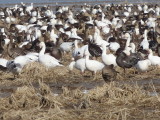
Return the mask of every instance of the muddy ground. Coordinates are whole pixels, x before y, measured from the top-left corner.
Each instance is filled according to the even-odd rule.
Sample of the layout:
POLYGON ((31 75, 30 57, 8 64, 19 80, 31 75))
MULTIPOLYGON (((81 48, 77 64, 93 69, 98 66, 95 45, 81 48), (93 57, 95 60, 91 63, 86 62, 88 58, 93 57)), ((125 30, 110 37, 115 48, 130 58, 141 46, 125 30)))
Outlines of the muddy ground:
POLYGON ((159 98, 160 89, 159 84, 160 86, 160 69, 155 67, 150 68, 150 71, 143 73, 134 72, 134 68, 128 70, 125 78, 123 77, 123 73, 121 68, 114 68, 119 72, 115 81, 110 83, 105 83, 101 75, 101 71, 98 75, 97 79, 94 81, 92 75, 88 70, 83 77, 78 70, 70 71, 68 69, 68 65, 70 60, 69 57, 63 57, 66 59, 61 62, 65 63, 63 67, 58 67, 48 70, 43 66, 38 63, 33 63, 29 64, 24 68, 22 73, 18 78, 14 78, 12 73, 0 71, 0 120, 105 120, 160 120, 160 96, 159 98))

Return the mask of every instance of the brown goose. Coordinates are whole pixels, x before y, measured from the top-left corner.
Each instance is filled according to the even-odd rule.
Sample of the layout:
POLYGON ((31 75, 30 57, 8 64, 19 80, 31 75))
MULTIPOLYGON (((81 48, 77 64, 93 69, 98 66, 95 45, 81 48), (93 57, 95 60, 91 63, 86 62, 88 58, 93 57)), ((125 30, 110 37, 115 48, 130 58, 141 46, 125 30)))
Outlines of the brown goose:
POLYGON ((102 76, 104 81, 107 82, 115 81, 116 79, 117 74, 118 72, 114 69, 114 65, 112 64, 113 65, 105 66, 102 70, 102 76))
POLYGON ((94 57, 96 57, 96 58, 101 56, 102 54, 102 49, 97 45, 90 42, 90 39, 89 42, 88 49, 90 54, 94 57))
POLYGON ((59 60, 62 59, 62 52, 56 45, 55 46, 53 42, 49 41, 44 43, 46 44, 46 51, 45 52, 50 54, 52 56, 59 60))
POLYGON ((13 36, 8 37, 10 38, 10 43, 9 43, 7 48, 7 52, 9 56, 9 57, 14 58, 20 55, 24 55, 25 54, 24 49, 17 47, 18 46, 14 43, 13 42, 13 36))
POLYGON ((126 68, 130 68, 137 64, 137 63, 140 59, 140 54, 135 53, 131 53, 129 56, 124 53, 122 48, 119 48, 116 52, 117 57, 116 58, 116 62, 118 66, 124 69, 124 77, 125 75, 125 70, 126 68))

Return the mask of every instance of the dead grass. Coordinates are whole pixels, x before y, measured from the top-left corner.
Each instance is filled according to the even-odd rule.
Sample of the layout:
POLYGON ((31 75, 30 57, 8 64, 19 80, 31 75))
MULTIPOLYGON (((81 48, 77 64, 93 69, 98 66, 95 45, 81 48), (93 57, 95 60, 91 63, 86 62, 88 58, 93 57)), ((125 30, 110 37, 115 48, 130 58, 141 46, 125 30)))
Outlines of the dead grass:
POLYGON ((63 92, 56 97, 53 92, 49 86, 42 81, 39 80, 39 86, 40 87, 36 88, 31 85, 19 87, 17 89, 9 98, 0 99, 1 107, 1 118, 5 120, 15 119, 16 120, 33 120, 31 119, 38 120, 51 120, 56 119, 61 120, 68 119, 72 120, 73 119, 108 119, 112 120, 119 119, 125 120, 136 119, 148 119, 148 120, 153 118, 159 120, 159 96, 149 96, 147 91, 146 91, 137 85, 129 85, 125 84, 123 85, 116 82, 112 82, 109 84, 104 84, 103 86, 99 87, 89 90, 89 92, 85 94, 79 89, 71 90, 67 87, 63 87, 63 92))
MULTIPOLYGON (((67 67, 59 67, 52 69, 47 69, 42 65, 38 63, 31 63, 31 64, 26 65, 18 79, 10 79, 13 77, 11 73, 0 72, 1 78, 1 86, 13 86, 17 87, 15 91, 9 97, 0 99, 0 119, 5 120, 74 120, 83 120, 94 120, 96 119, 101 120, 105 119, 110 120, 143 120, 141 119, 149 120, 153 119, 158 120, 160 119, 160 101, 159 92, 155 85, 151 84, 146 87, 135 84, 129 84, 121 81, 139 80, 149 78, 147 79, 151 79, 154 77, 158 78, 157 74, 159 74, 159 69, 154 69, 146 74, 133 74, 132 70, 128 70, 128 78, 123 78, 121 73, 119 73, 120 78, 116 82, 106 83, 102 85, 89 90, 87 93, 83 93, 83 90, 81 86, 74 88, 70 88, 75 84, 86 82, 90 82, 102 81, 101 73, 98 75, 98 79, 95 81, 92 80, 92 77, 82 77, 79 72, 80 71, 75 70, 70 74, 67 67), (52 89, 57 85, 62 91, 61 94, 54 94, 57 92, 52 89), (155 95, 150 95, 150 92, 159 93, 155 95), (53 86, 49 83, 54 83, 55 86, 53 86), (60 83, 63 85, 61 86, 58 86, 60 83)), ((121 71, 118 67, 116 71, 121 71)))

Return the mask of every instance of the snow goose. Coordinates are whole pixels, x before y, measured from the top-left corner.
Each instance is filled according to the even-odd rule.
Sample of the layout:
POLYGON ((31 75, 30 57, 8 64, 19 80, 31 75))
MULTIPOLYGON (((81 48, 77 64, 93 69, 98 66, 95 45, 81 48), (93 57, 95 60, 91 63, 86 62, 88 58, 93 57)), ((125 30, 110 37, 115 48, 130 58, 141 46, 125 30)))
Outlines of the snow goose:
POLYGON ((82 59, 78 59, 77 61, 72 61, 69 65, 69 69, 72 70, 74 69, 72 68, 75 68, 81 71, 81 75, 82 74, 84 73, 86 69, 85 60, 84 58, 80 58, 82 59))
POLYGON ((53 28, 52 29, 50 32, 50 41, 51 41, 55 42, 53 43, 56 44, 58 36, 57 37, 57 33, 56 35, 53 28))
POLYGON ((5 58, 0 58, 0 65, 6 67, 8 60, 4 59, 5 58))
POLYGON ((85 45, 80 48, 78 46, 79 40, 75 40, 74 43, 75 48, 73 49, 72 54, 72 59, 75 60, 79 58, 85 57, 84 56, 85 49, 87 52, 88 48, 88 45, 85 45))
POLYGON ((120 19, 118 17, 114 17, 112 20, 112 26, 115 27, 117 26, 118 22, 120 19))
POLYGON ((148 59, 144 59, 146 60, 142 60, 138 61, 138 62, 135 66, 139 71, 144 72, 148 70, 149 68, 150 65, 151 67, 151 61, 148 59))
POLYGON ((85 54, 86 51, 88 55, 89 54, 90 57, 89 48, 88 50, 88 45, 83 45, 83 46, 79 48, 79 52, 78 56, 81 58, 83 58, 85 54))
POLYGON ((107 41, 103 40, 100 34, 100 30, 95 26, 95 32, 93 37, 95 44, 100 45, 104 44, 109 45, 109 43, 107 41))
POLYGON ((89 21, 88 21, 84 23, 88 26, 93 26, 95 24, 93 23, 94 19, 93 21, 91 16, 89 16, 89 21))
POLYGON ((38 61, 47 67, 50 68, 58 66, 64 66, 62 65, 58 62, 61 62, 48 54, 45 54, 46 46, 44 42, 40 42, 39 47, 40 45, 41 50, 39 54, 39 56, 38 61))
POLYGON ((31 17, 29 20, 30 25, 31 24, 34 24, 37 20, 37 18, 35 17, 31 17))
POLYGON ((36 17, 37 15, 37 11, 36 10, 32 10, 31 15, 32 17, 36 17))
POLYGON ((78 21, 74 19, 72 15, 69 15, 68 17, 68 21, 67 22, 73 25, 73 24, 78 23, 78 21))
POLYGON ((116 52, 120 47, 120 45, 117 41, 116 43, 116 39, 114 37, 110 37, 108 41, 109 43, 109 49, 114 52, 116 52))
POLYGON ((155 8, 156 15, 159 16, 160 14, 160 9, 158 5, 156 5, 155 8))
POLYGON ((28 54, 24 55, 30 59, 30 61, 34 62, 38 62, 39 54, 40 53, 29 52, 31 53, 26 53, 28 54))
POLYGON ((106 54, 107 50, 107 47, 104 43, 102 46, 103 50, 102 55, 102 60, 105 65, 110 65, 114 64, 112 65, 117 66, 116 59, 116 57, 114 55, 110 53, 111 54, 106 54))
POLYGON ((96 79, 96 75, 97 71, 101 71, 104 67, 105 65, 102 63, 98 61, 94 60, 90 60, 89 58, 89 54, 85 54, 86 57, 85 60, 86 69, 92 72, 92 74, 95 74, 94 79, 95 80, 96 79))
POLYGON ((0 70, 5 71, 7 70, 7 63, 9 61, 3 58, 0 58, 0 70))
POLYGON ((140 45, 144 50, 148 50, 149 48, 149 43, 147 37, 148 30, 146 29, 144 32, 143 36, 144 38, 142 42, 141 41, 140 45))
POLYGON ((54 15, 52 11, 48 9, 49 10, 44 11, 46 12, 44 13, 46 17, 54 18, 54 15))
POLYGON ((72 49, 74 45, 74 42, 64 42, 60 45, 60 49, 65 53, 66 52, 70 52, 72 49))
POLYGON ((26 12, 30 13, 33 8, 33 3, 31 3, 31 5, 26 7, 25 11, 26 9, 26 12))
POLYGON ((151 49, 149 49, 149 53, 148 58, 150 61, 152 65, 156 65, 160 66, 160 57, 158 56, 153 55, 153 53, 151 49))
POLYGON ((17 57, 13 60, 8 61, 6 66, 8 70, 14 74, 14 78, 20 74, 22 70, 25 65, 31 62, 31 59, 25 56, 19 56, 17 57))
POLYGON ((81 37, 77 35, 77 28, 72 28, 71 30, 71 34, 70 38, 81 40, 83 39, 81 37))
POLYGON ((127 39, 124 51, 125 54, 130 55, 131 47, 129 47, 130 45, 131 37, 129 33, 125 33, 124 38, 127 39))

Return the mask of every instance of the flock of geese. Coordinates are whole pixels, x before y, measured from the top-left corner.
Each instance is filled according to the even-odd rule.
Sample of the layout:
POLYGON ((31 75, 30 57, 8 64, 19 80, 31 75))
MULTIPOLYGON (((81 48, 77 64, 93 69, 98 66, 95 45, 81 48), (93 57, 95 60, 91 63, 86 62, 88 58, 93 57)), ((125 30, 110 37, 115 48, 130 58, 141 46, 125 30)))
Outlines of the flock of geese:
POLYGON ((146 72, 150 66, 160 66, 160 46, 159 42, 160 30, 160 8, 158 4, 115 4, 93 5, 89 5, 85 4, 81 6, 56 6, 55 10, 53 10, 48 6, 39 7, 35 6, 31 2, 31 5, 22 4, 11 7, 0 8, 0 56, 1 54, 0 63, 0 69, 4 71, 10 71, 16 76, 21 72, 25 65, 32 62, 39 62, 48 68, 52 68, 58 66, 64 66, 63 61, 68 53, 70 53, 70 63, 67 67, 71 70, 75 68, 79 70, 82 74, 87 70, 95 74, 94 79, 96 79, 96 74, 98 71, 102 71, 102 75, 105 81, 111 81, 115 76, 117 72, 113 69, 116 67, 120 67, 124 69, 124 75, 125 73, 125 69, 134 67, 141 72, 146 72))

